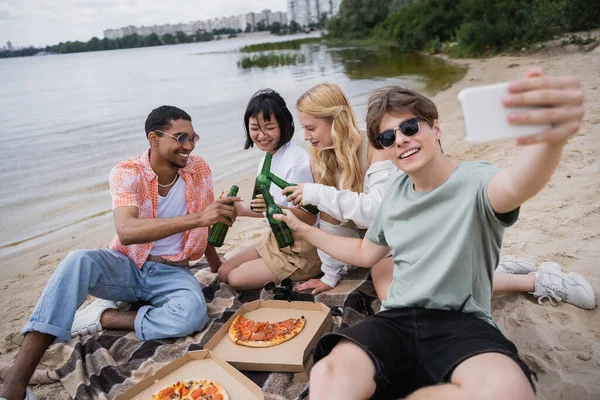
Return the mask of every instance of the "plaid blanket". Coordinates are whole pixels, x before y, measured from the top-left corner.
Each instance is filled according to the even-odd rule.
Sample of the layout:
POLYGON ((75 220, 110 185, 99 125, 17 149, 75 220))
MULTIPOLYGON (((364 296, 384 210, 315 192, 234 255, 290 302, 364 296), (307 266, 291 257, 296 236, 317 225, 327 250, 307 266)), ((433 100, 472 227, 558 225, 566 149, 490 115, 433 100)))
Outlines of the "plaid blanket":
MULTIPOLYGON (((217 331, 242 304, 259 298, 270 299, 269 294, 261 290, 243 292, 239 295, 226 284, 221 283, 204 262, 199 262, 192 270, 202 286, 207 303, 210 321, 206 329, 186 338, 144 341, 138 340, 133 332, 111 330, 94 335, 75 338, 70 343, 54 345, 43 360, 46 367, 52 371, 50 375, 61 381, 65 389, 72 397, 83 400, 110 399, 125 391, 135 383, 152 374, 161 367, 191 350, 200 350, 217 331)), ((307 300, 314 300, 334 308, 334 330, 357 323, 379 309, 380 303, 377 298, 367 269, 357 269, 345 276, 335 290, 314 296, 310 295, 302 296, 307 300)), ((267 400, 297 399, 306 387, 306 383, 292 383, 293 373, 242 372, 263 389, 267 400)))

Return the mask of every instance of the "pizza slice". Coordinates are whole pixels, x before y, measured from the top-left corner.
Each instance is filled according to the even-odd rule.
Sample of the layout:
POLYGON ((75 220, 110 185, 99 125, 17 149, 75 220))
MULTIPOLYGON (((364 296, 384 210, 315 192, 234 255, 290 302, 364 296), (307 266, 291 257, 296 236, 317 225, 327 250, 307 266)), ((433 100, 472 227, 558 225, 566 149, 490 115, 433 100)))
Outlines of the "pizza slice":
POLYGON ((229 396, 221 385, 214 381, 208 380, 189 380, 185 381, 179 381, 165 387, 152 396, 151 400, 229 400, 229 396))
POLYGON ((231 340, 236 344, 251 347, 269 347, 284 343, 300 333, 304 327, 306 321, 304 317, 298 318, 291 318, 283 321, 275 322, 261 322, 248 319, 242 315, 238 315, 234 320, 229 328, 228 333, 231 340))
POLYGON ((179 381, 166 386, 154 394, 151 398, 151 400, 181 400, 181 396, 180 391, 183 381, 179 381))

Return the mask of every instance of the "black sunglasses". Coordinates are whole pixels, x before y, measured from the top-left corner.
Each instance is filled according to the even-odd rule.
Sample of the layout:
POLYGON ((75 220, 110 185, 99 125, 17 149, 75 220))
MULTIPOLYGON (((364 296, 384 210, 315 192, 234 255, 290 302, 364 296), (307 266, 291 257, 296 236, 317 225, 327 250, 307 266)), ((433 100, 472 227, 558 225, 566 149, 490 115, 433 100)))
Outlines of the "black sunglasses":
POLYGON ((403 133, 402 134, 408 137, 415 136, 419 131, 419 122, 422 118, 416 117, 403 121, 398 127, 393 129, 387 130, 379 134, 375 139, 384 147, 390 147, 395 143, 396 139, 396 131, 399 130, 403 133))
POLYGON ((180 145, 184 145, 187 139, 193 145, 195 145, 199 140, 199 135, 195 133, 190 137, 187 136, 186 133, 181 132, 174 135, 169 134, 164 132, 160 130, 156 130, 154 131, 167 136, 168 136, 176 140, 180 145))

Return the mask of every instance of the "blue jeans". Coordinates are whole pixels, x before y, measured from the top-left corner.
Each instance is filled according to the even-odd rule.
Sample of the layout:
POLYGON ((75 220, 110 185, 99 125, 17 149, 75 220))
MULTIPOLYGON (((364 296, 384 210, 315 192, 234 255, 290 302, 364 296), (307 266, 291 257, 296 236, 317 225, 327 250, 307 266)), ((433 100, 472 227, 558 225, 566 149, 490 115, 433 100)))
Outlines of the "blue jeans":
POLYGON ((23 335, 32 330, 55 336, 55 342, 67 342, 71 337, 71 329, 76 310, 85 302, 88 293, 102 299, 127 302, 148 301, 151 305, 140 307, 135 320, 135 335, 141 340, 148 340, 172 337, 182 337, 203 329, 208 321, 206 302, 199 283, 185 266, 173 266, 147 261, 140 270, 131 259, 119 252, 112 250, 98 249, 73 251, 62 261, 46 286, 29 321, 22 330, 23 335))

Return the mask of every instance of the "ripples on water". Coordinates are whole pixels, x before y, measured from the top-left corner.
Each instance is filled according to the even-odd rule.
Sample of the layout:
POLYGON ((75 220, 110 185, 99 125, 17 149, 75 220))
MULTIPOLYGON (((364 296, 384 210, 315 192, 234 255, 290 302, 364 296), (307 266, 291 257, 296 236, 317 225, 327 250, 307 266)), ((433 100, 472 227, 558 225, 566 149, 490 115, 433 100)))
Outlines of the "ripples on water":
MULTIPOLYGON (((116 162, 142 153, 147 147, 143 125, 146 117, 153 108, 163 104, 175 105, 187 111, 192 117, 194 126, 201 139, 194 152, 203 156, 211 166, 215 180, 254 172, 261 153, 256 149, 244 151, 243 111, 250 96, 259 89, 271 87, 280 92, 293 112, 296 99, 308 88, 325 81, 339 84, 349 97, 363 126, 367 98, 373 89, 390 84, 399 84, 432 93, 445 88, 461 77, 464 72, 435 58, 401 55, 389 49, 329 48, 322 44, 304 44, 300 50, 305 57, 305 63, 293 66, 243 71, 236 65, 241 56, 237 49, 246 44, 288 39, 292 37, 262 37, 160 47, 0 60, 0 175, 2 183, 0 187, 0 252, 16 242, 49 232, 110 210, 110 197, 108 193, 108 173, 116 162)), ((301 142, 303 134, 299 128, 294 140, 301 142)))

